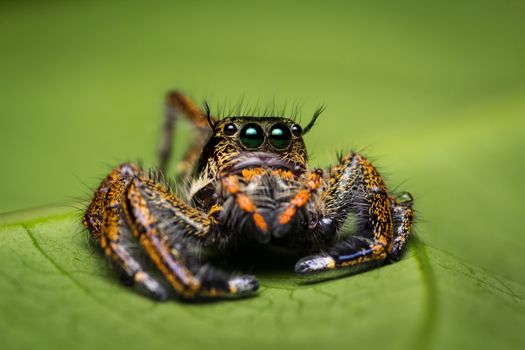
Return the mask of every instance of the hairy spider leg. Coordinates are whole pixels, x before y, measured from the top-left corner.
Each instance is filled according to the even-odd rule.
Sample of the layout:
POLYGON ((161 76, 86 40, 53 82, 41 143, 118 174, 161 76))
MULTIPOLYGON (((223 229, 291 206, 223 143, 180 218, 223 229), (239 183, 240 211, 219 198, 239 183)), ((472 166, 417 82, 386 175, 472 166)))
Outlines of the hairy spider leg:
POLYGON ((406 247, 410 233, 412 229, 413 219, 414 214, 412 209, 413 203, 413 198, 410 193, 404 192, 399 197, 391 199, 391 203, 394 228, 394 238, 392 251, 389 257, 391 261, 396 261, 400 259, 403 252, 406 247))
POLYGON ((212 131, 209 123, 216 123, 215 118, 210 116, 208 121, 208 114, 204 112, 190 99, 179 91, 172 91, 167 94, 165 102, 165 115, 159 151, 159 169, 164 173, 166 172, 173 147, 173 140, 175 125, 178 115, 181 114, 187 118, 193 125, 197 127, 198 134, 180 162, 177 166, 179 176, 183 179, 187 179, 191 174, 193 168, 199 157, 200 153, 212 131))
POLYGON ((296 215, 299 209, 308 204, 313 195, 321 186, 323 182, 323 171, 320 169, 315 169, 305 178, 303 188, 299 190, 295 196, 290 201, 284 210, 282 210, 278 217, 278 225, 274 233, 275 237, 281 237, 288 232, 288 228, 290 223, 296 215))
POLYGON ((104 208, 102 227, 101 247, 107 256, 111 258, 116 264, 139 288, 144 290, 151 295, 154 299, 162 301, 167 299, 169 294, 163 286, 145 271, 140 262, 140 255, 137 242, 132 238, 132 233, 124 215, 121 204, 124 191, 129 184, 132 178, 128 177, 115 182, 110 188, 107 193, 104 208))
POLYGON ((244 296, 253 292, 258 288, 258 281, 253 276, 229 276, 220 270, 201 264, 198 258, 198 249, 210 235, 217 223, 214 215, 218 209, 214 207, 208 215, 190 207, 173 196, 165 186, 149 178, 135 164, 124 164, 114 169, 102 183, 93 200, 97 205, 90 205, 84 219, 84 223, 105 253, 123 272, 137 284, 140 289, 144 289, 157 300, 165 300, 169 294, 164 287, 148 274, 144 266, 144 260, 140 258, 140 246, 170 284, 177 295, 184 298, 244 296))
MULTIPOLYGON (((234 198, 239 208, 243 211, 251 215, 254 224, 258 232, 258 239, 262 242, 268 242, 271 237, 269 233, 268 225, 265 219, 251 199, 241 189, 237 176, 233 175, 230 175, 222 177, 221 182, 223 189, 227 195, 232 195, 234 198)), ((257 176, 255 175, 249 175, 252 176, 257 176)), ((256 174, 256 172, 252 173, 256 174)))
POLYGON ((165 186, 146 177, 134 177, 130 183, 125 193, 125 199, 122 203, 126 217, 134 235, 140 243, 153 263, 174 289, 178 296, 185 298, 205 298, 239 296, 250 294, 258 288, 258 281, 253 276, 229 276, 225 273, 210 266, 201 264, 198 253, 200 246, 216 232, 218 223, 212 216, 213 212, 209 215, 189 206, 175 197, 165 186))
POLYGON ((90 203, 83 218, 83 225, 88 228, 93 238, 98 241, 100 238, 100 232, 102 223, 104 203, 106 194, 112 184, 116 181, 128 176, 130 176, 138 172, 138 168, 132 168, 134 164, 124 164, 113 169, 112 170, 101 183, 95 192, 94 198, 90 203))
POLYGON ((144 270, 139 261, 141 260, 137 242, 133 239, 131 231, 127 224, 120 205, 122 193, 134 175, 139 173, 139 169, 134 164, 124 164, 112 170, 99 187, 84 217, 84 226, 89 229, 92 236, 100 245, 105 254, 125 276, 136 284, 139 289, 144 291, 157 300, 166 300, 168 296, 166 289, 144 270))
MULTIPOLYGON (((325 217, 332 221, 332 226, 335 231, 341 228, 351 212, 355 213, 358 220, 358 230, 355 234, 336 243, 323 254, 306 257, 300 260, 296 265, 296 273, 313 273, 331 269, 355 266, 357 268, 368 268, 382 262, 392 253, 394 237, 391 204, 385 184, 378 172, 367 159, 356 153, 351 153, 341 159, 340 164, 332 170, 328 186, 322 197, 325 203, 325 217)), ((407 222, 405 241, 409 234, 411 225, 407 222)))

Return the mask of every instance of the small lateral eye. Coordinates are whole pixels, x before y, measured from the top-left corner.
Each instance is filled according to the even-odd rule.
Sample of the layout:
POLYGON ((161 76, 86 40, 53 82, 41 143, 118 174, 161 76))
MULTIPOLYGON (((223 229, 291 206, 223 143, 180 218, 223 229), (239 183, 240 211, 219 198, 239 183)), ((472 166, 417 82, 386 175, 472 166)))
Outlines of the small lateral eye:
POLYGON ((253 123, 249 123, 244 126, 240 133, 240 141, 246 148, 251 149, 257 149, 263 144, 264 140, 264 132, 261 127, 257 124, 253 123))
POLYGON ((276 124, 271 127, 269 134, 269 141, 272 146, 277 149, 286 149, 290 145, 292 136, 290 130, 286 125, 280 124, 276 124))
POLYGON ((299 137, 302 135, 302 128, 301 126, 297 124, 293 124, 291 128, 292 132, 294 136, 299 137))
POLYGON ((237 131, 237 129, 236 125, 232 123, 229 123, 225 125, 223 130, 225 135, 230 136, 234 135, 237 131))

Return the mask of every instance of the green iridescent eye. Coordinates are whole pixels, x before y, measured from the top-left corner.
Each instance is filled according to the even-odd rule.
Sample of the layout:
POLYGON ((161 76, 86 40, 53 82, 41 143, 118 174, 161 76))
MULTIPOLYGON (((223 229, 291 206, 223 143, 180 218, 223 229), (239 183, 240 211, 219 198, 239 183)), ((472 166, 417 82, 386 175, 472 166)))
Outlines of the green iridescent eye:
POLYGON ((259 125, 252 123, 248 123, 250 124, 245 125, 241 131, 240 136, 240 140, 243 145, 244 146, 249 149, 254 149, 258 148, 263 144, 264 140, 264 133, 262 129, 259 125))
POLYGON ((282 150, 288 148, 291 142, 292 135, 290 129, 286 125, 280 124, 274 124, 270 130, 269 135, 269 139, 270 143, 274 148, 282 150))

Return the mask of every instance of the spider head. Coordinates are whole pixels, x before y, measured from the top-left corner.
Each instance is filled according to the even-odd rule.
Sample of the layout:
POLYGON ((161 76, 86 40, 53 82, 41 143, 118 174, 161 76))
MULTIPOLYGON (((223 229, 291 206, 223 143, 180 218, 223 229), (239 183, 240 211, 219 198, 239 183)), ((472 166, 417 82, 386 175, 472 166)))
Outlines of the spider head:
POLYGON ((214 129, 214 136, 221 137, 228 143, 234 146, 240 152, 263 152, 279 154, 281 156, 290 156, 293 152, 300 153, 305 153, 305 147, 302 139, 303 131, 300 125, 287 118, 271 117, 230 117, 219 122, 214 129))
POLYGON ((254 117, 241 116, 237 117, 229 117, 221 120, 212 126, 213 133, 202 154, 199 169, 202 170, 208 163, 213 162, 220 172, 231 169, 238 170, 245 168, 262 166, 287 168, 296 172, 305 171, 307 163, 307 154, 303 138, 304 133, 310 125, 304 129, 297 123, 290 119, 281 117, 254 117))

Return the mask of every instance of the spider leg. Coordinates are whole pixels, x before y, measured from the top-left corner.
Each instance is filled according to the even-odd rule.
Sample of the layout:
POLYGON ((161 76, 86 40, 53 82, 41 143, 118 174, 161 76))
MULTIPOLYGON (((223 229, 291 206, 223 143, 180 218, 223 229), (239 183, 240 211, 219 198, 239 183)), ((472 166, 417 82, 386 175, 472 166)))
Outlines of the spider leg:
POLYGON ((200 246, 205 243, 207 239, 211 240, 218 227, 218 223, 213 216, 213 212, 207 215, 177 199, 167 188, 151 179, 144 177, 134 177, 127 188, 123 202, 124 211, 133 233, 137 238, 151 260, 180 297, 186 298, 242 296, 253 293, 258 287, 258 281, 253 276, 235 276, 231 277, 219 270, 200 263, 199 254, 200 246))
MULTIPOLYGON (((183 94, 177 91, 167 93, 165 105, 165 115, 159 151, 159 169, 164 173, 166 172, 173 147, 173 138, 176 121, 180 113, 186 117, 193 125, 197 127, 198 134, 183 159, 177 167, 179 173, 182 178, 186 178, 190 175, 194 165, 198 160, 199 155, 207 140, 211 134, 211 130, 208 119, 208 115, 199 108, 196 104, 183 94)), ((211 122, 215 123, 215 118, 210 117, 211 122)))
MULTIPOLYGON (((296 273, 313 273, 333 269, 347 267, 356 267, 356 269, 364 269, 372 267, 381 263, 392 254, 394 245, 394 237, 392 204, 383 180, 377 171, 370 162, 359 154, 351 153, 341 159, 340 164, 332 170, 327 190, 321 195, 325 205, 325 211, 323 219, 319 221, 317 230, 324 233, 338 231, 343 225, 352 211, 356 215, 358 227, 356 234, 338 242, 322 254, 306 257, 300 260, 296 265, 296 273)), ((409 220, 400 219, 404 224, 396 228, 403 233, 399 237, 399 247, 402 247, 410 231, 411 216, 409 220)), ((394 218, 401 218, 401 215, 411 215, 411 211, 400 211, 394 213, 394 218)))
POLYGON ((102 224, 104 203, 106 195, 109 189, 114 182, 126 177, 132 176, 138 173, 139 169, 133 164, 124 164, 113 169, 102 182, 95 192, 94 197, 90 203, 83 218, 83 224, 90 232, 92 236, 96 241, 100 240, 101 233, 100 233, 102 224))
POLYGON ((99 187, 84 216, 84 224, 89 230, 93 238, 98 241, 105 254, 124 275, 128 279, 136 284, 139 289, 143 290, 157 300, 167 300, 168 293, 165 288, 146 272, 142 267, 137 249, 137 245, 125 220, 120 203, 120 198, 131 177, 139 172, 138 168, 132 164, 124 164, 112 170, 99 187))
POLYGON ((413 215, 414 215, 412 207, 413 203, 413 198, 410 193, 404 192, 399 197, 391 199, 391 203, 394 226, 394 238, 392 250, 389 258, 393 261, 399 260, 407 244, 410 232, 411 232, 413 221, 413 215))
POLYGON ((323 171, 320 169, 314 169, 306 179, 302 189, 293 197, 285 208, 280 213, 277 220, 279 225, 276 228, 274 234, 277 237, 281 237, 288 232, 289 226, 292 220, 296 215, 299 209, 305 206, 309 201, 317 190, 321 187, 323 180, 323 171))
POLYGON ((197 297, 214 297, 241 296, 249 294, 258 288, 258 281, 253 276, 229 276, 221 271, 200 263, 198 252, 201 244, 205 243, 206 239, 212 239, 212 232, 217 224, 216 215, 220 208, 214 207, 208 215, 198 211, 175 198, 166 187, 149 178, 134 164, 124 164, 114 169, 102 183, 84 217, 84 223, 105 253, 125 275, 135 282, 138 287, 145 290, 157 300, 165 300, 168 296, 166 289, 149 274, 143 266, 144 260, 139 253, 144 250, 146 254, 179 296, 188 298, 197 297))
POLYGON ((122 208, 121 201, 122 195, 132 178, 126 178, 117 181, 112 185, 107 193, 104 210, 102 228, 101 247, 105 253, 139 288, 144 290, 155 299, 161 301, 167 299, 168 293, 166 289, 147 272, 142 266, 138 245, 132 235, 131 229, 126 221, 122 208))
POLYGON ((268 242, 271 237, 269 233, 268 225, 265 219, 251 199, 241 190, 238 178, 234 175, 230 175, 222 177, 221 182, 223 189, 226 193, 226 196, 231 195, 241 210, 249 214, 250 214, 258 234, 257 238, 262 242, 268 242))

